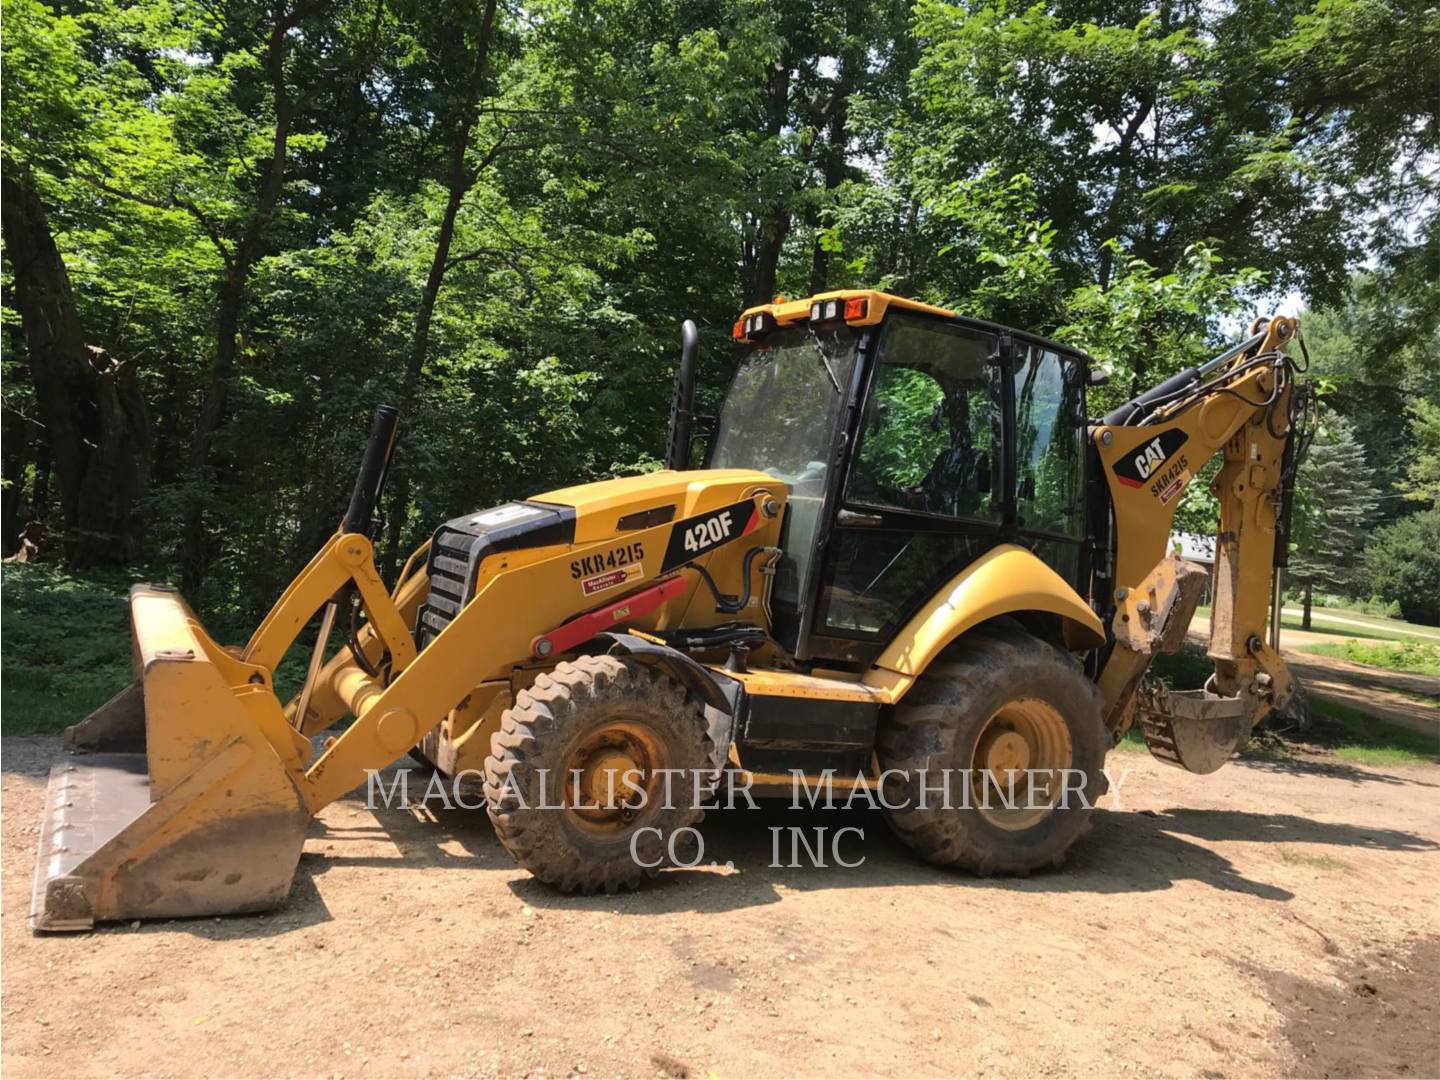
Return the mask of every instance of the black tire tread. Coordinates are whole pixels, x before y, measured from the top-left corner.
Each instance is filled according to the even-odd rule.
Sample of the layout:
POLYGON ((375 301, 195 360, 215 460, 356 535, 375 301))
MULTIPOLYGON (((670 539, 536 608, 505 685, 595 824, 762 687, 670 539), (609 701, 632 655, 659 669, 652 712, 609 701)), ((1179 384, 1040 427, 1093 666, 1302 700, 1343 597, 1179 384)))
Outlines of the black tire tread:
MULTIPOLYGON (((661 868, 640 866, 630 858, 597 858, 582 845, 565 846, 558 825, 559 812, 521 806, 514 792, 535 791, 536 770, 558 767, 551 757, 568 736, 584 724, 587 710, 619 704, 651 715, 677 718, 679 737, 693 737, 692 761, 672 763, 671 767, 702 770, 714 756, 699 697, 661 668, 619 655, 588 655, 560 662, 551 672, 540 675, 503 714, 485 763, 485 792, 487 809, 498 839, 519 864, 539 879, 566 893, 608 893, 637 888, 661 868)), ((704 813, 685 798, 666 821, 668 831, 697 823, 704 813)))
MULTIPOLYGON (((953 768, 952 758, 977 699, 1000 688, 1043 678, 1063 686, 1065 695, 1075 694, 1077 706, 1069 711, 1073 741, 1101 748, 1085 793, 1092 803, 1107 787, 1100 766, 1109 740, 1104 727, 1101 693, 1070 653, 1017 627, 1002 624, 970 632, 929 667, 898 705, 889 711, 877 739, 877 754, 882 770, 899 770, 909 777, 922 769, 953 768), (1075 723, 1091 726, 1089 730, 1072 730, 1075 723)), ((979 875, 1000 874, 1024 875, 1044 865, 1061 866, 1068 848, 1090 827, 1090 810, 1075 808, 1063 812, 1068 821, 1050 846, 1039 852, 1017 846, 1008 851, 973 811, 912 806, 886 811, 888 820, 902 841, 931 863, 971 870, 979 875)))

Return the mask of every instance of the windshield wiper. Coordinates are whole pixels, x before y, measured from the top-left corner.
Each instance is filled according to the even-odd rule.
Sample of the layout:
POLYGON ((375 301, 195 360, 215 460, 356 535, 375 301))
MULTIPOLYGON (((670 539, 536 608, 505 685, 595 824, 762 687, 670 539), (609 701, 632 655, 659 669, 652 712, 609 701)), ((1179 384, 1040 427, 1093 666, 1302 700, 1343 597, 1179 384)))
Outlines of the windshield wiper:
POLYGON ((841 393, 841 387, 831 367, 829 358, 825 351, 818 335, 813 328, 806 327, 814 347, 821 360, 828 377, 837 394, 841 393))

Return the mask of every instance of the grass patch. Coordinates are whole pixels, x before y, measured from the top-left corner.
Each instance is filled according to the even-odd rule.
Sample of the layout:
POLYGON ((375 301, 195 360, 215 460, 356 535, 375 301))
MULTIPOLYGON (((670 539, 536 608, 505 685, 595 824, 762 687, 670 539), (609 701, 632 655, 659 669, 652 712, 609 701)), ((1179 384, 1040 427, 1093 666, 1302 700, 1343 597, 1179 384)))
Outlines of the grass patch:
POLYGON ((1356 663, 1392 671, 1428 675, 1440 675, 1440 644, 1411 639, 1381 644, 1369 644, 1352 639, 1344 642, 1327 642, 1304 647, 1302 651, 1323 656, 1335 657, 1356 663))
MULTIPOLYGON (((1363 614, 1348 610, 1312 609, 1312 626, 1304 629, 1300 612, 1287 607, 1282 616, 1282 628, 1309 633, 1347 638, 1363 637, 1392 641, 1399 641, 1419 638, 1423 640, 1440 642, 1440 632, 1432 628, 1419 627, 1402 620, 1363 614)), ((1196 608, 1196 615, 1208 620, 1211 615, 1210 607, 1202 605, 1196 608)))
POLYGON ((1280 854, 1281 861, 1289 865, 1301 866, 1324 871, 1337 871, 1350 872, 1353 868, 1344 861, 1325 854, 1312 854, 1285 849, 1281 849, 1280 854))
POLYGON ((1127 730, 1115 749, 1119 751, 1135 753, 1147 753, 1148 749, 1139 728, 1138 723, 1127 730))
POLYGON ((1440 761, 1440 739, 1375 717, 1360 710, 1314 694, 1311 699, 1312 729, 1306 734, 1340 759, 1369 765, 1424 764, 1440 761))
POLYGON ((126 686, 131 679, 131 652, 127 597, 129 585, 141 575, 126 571, 93 572, 81 578, 53 565, 10 564, 0 579, 0 716, 0 735, 54 733, 77 721, 126 686))

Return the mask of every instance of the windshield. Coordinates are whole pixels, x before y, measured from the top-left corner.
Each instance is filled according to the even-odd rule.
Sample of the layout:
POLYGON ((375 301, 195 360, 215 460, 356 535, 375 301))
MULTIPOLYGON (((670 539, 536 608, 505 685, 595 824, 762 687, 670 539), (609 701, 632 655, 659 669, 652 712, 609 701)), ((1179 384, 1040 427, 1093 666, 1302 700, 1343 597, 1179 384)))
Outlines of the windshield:
POLYGON ((789 485, 790 492, 780 543, 784 553, 778 562, 772 592, 776 636, 793 644, 798 633, 799 602, 807 577, 825 489, 828 462, 843 404, 847 400, 856 361, 859 332, 843 326, 817 331, 803 325, 771 334, 744 357, 729 390, 718 422, 709 465, 716 468, 750 468, 763 471, 789 485))
POLYGON ((743 358, 724 403, 715 434, 710 466, 716 468, 750 468, 766 472, 790 485, 795 493, 820 495, 834 429, 854 367, 858 332, 847 327, 815 331, 803 326, 773 333, 743 358))

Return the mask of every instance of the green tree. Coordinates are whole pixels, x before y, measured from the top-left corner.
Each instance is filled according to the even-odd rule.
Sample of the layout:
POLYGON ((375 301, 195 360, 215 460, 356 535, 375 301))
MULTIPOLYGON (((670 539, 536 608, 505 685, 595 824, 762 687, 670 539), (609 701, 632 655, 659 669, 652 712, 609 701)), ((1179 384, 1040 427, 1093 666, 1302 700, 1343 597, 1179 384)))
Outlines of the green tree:
POLYGON ((1412 404, 1410 410, 1410 428, 1413 434, 1413 446, 1406 469, 1405 477, 1397 484, 1407 500, 1440 506, 1440 404, 1433 400, 1419 399, 1412 404))
MULTIPOLYGON (((73 565, 128 562, 143 553, 145 534, 142 505, 149 488, 152 442, 149 419, 132 358, 112 352, 82 316, 64 251, 56 238, 51 214, 74 160, 86 156, 88 116, 105 102, 105 90, 97 85, 96 70, 85 54, 85 27, 73 17, 59 16, 34 0, 5 0, 2 74, 6 119, 0 181, 5 253, 12 272, 7 298, 13 299, 23 336, 23 360, 36 416, 26 418, 26 402, 6 385, 7 409, 28 421, 5 451, 6 487, 15 493, 28 456, 34 456, 38 480, 28 516, 45 517, 50 468, 58 480, 64 549, 73 565), (29 430, 30 422, 42 427, 43 444, 29 430)), ((18 501, 6 499, 5 546, 16 541, 18 501)), ((16 373, 12 355, 6 375, 16 373)))
POLYGON ((1157 268, 1171 268, 1196 242, 1219 246, 1237 264, 1258 267, 1279 287, 1304 286, 1313 297, 1335 297, 1343 290, 1355 248, 1369 245, 1407 252, 1426 228, 1407 233, 1397 228, 1396 207, 1421 222, 1433 221, 1436 69, 1428 60, 1440 41, 1440 20, 1433 7, 1408 0, 1321 0, 1312 6, 1286 3, 1030 5, 1007 0, 921 1, 914 22, 922 49, 912 85, 917 107, 895 129, 896 165, 908 171, 962 181, 992 167, 1002 176, 1029 175, 1053 228, 1064 278, 1074 287, 1089 278, 1106 287, 1118 251, 1107 253, 1108 241, 1157 268))
POLYGON ((1413 510, 1406 493, 1411 490, 1411 471, 1425 475, 1427 456, 1437 452, 1433 445, 1427 451, 1425 417, 1434 411, 1428 404, 1440 394, 1440 285, 1433 280, 1415 280, 1409 273, 1387 270, 1355 273, 1343 298, 1302 314, 1302 334, 1313 377, 1325 378, 1335 389, 1329 396, 1330 406, 1348 420, 1364 448, 1381 495, 1375 525, 1395 520, 1413 510), (1397 418, 1409 414, 1411 423, 1397 423, 1397 418))
POLYGON ((1330 415, 1324 418, 1297 475, 1294 538, 1295 548, 1289 563, 1288 577, 1303 587, 1303 628, 1309 629, 1315 588, 1342 595, 1354 595, 1364 582, 1362 557, 1369 523, 1379 499, 1363 451, 1348 423, 1340 416, 1330 415))
POLYGON ((1413 623, 1440 627, 1440 505, 1401 519, 1379 530, 1364 551, 1366 575, 1372 589, 1380 597, 1398 602, 1403 617, 1413 623))

